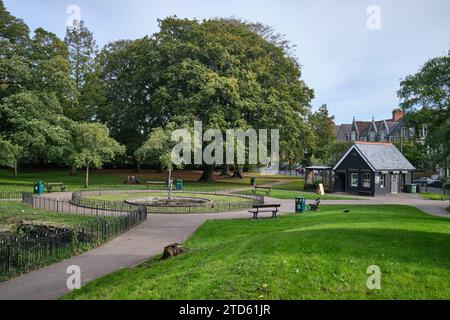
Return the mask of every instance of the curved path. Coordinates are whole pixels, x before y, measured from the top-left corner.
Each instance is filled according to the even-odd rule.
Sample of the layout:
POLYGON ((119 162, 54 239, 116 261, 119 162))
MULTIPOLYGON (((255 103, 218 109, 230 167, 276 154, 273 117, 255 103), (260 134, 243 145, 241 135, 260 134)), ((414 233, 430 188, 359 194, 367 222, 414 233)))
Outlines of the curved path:
MULTIPOLYGON (((208 214, 191 214, 187 215, 177 214, 166 215, 154 214, 149 215, 147 220, 141 224, 98 248, 83 254, 24 275, 5 282, 0 283, 0 300, 49 300, 56 299, 68 292, 66 282, 69 275, 66 273, 67 267, 75 265, 81 268, 81 279, 83 284, 105 275, 140 263, 153 256, 160 254, 165 246, 174 243, 181 243, 185 241, 207 220, 251 218, 246 209, 245 211, 208 214)), ((333 200, 323 201, 322 204, 351 204, 374 205, 385 204, 408 205, 416 207, 427 213, 439 216, 450 217, 445 209, 448 202, 422 200, 410 195, 397 195, 394 196, 360 200, 333 200)), ((266 203, 281 203, 281 212, 294 212, 294 201, 266 198, 266 203)), ((70 192, 48 195, 56 199, 63 200, 70 198, 70 192)))

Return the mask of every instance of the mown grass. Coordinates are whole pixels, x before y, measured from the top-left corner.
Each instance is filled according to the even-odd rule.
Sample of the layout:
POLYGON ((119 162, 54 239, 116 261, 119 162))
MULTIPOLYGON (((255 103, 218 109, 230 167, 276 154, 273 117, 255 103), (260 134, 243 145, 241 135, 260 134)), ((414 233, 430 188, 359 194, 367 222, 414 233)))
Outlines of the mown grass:
POLYGON ((93 216, 85 216, 73 214, 68 214, 52 212, 40 209, 33 208, 23 203, 11 201, 0 201, 0 225, 6 226, 14 224, 18 222, 23 221, 30 223, 46 224, 48 225, 66 227, 79 225, 80 224, 94 220, 93 216))
MULTIPOLYGON (((70 176, 68 170, 53 170, 26 172, 19 172, 17 179, 13 176, 10 170, 0 170, 0 191, 15 191, 32 192, 34 181, 41 181, 53 183, 61 182, 66 186, 68 191, 84 190, 84 172, 80 170, 76 176, 70 176)), ((147 189, 146 185, 126 185, 124 182, 128 176, 137 176, 142 182, 149 181, 167 181, 168 174, 154 171, 143 171, 140 175, 131 170, 97 170, 90 173, 90 184, 89 189, 93 190, 104 189, 147 189)), ((207 191, 237 189, 248 187, 250 186, 250 174, 243 179, 238 179, 227 177, 220 177, 217 172, 215 176, 216 183, 199 183, 198 181, 202 172, 194 171, 175 171, 173 176, 174 180, 181 179, 185 181, 185 186, 187 190, 196 191, 207 191)), ((259 181, 263 184, 271 183, 277 180, 271 177, 259 177, 259 181)))
MULTIPOLYGON (((109 194, 95 195, 91 195, 84 197, 87 199, 97 200, 114 201, 123 201, 137 199, 141 198, 164 197, 168 196, 168 192, 154 192, 150 193, 125 193, 109 194)), ((172 197, 182 197, 199 198, 211 200, 215 202, 226 202, 228 203, 248 201, 249 199, 235 196, 223 196, 208 194, 201 194, 189 193, 177 192, 172 194, 172 197)))
POLYGON ((304 189, 304 179, 302 178, 297 178, 293 179, 289 179, 286 181, 290 181, 288 183, 281 185, 275 186, 272 188, 278 190, 293 191, 303 191, 304 189))
POLYGON ((445 194, 443 198, 441 194, 429 193, 420 193, 420 196, 425 199, 430 200, 441 201, 445 201, 450 199, 450 195, 449 194, 445 194))
POLYGON ((184 245, 190 249, 190 253, 165 261, 151 260, 137 267, 123 270, 91 282, 79 290, 66 295, 64 299, 253 299, 448 299, 450 295, 450 219, 429 216, 414 208, 403 206, 325 206, 317 213, 284 216, 276 220, 258 220, 208 221, 184 245), (381 290, 372 291, 367 288, 367 268, 373 265, 380 266, 382 273, 381 290), (344 213, 347 208, 350 212, 344 213))

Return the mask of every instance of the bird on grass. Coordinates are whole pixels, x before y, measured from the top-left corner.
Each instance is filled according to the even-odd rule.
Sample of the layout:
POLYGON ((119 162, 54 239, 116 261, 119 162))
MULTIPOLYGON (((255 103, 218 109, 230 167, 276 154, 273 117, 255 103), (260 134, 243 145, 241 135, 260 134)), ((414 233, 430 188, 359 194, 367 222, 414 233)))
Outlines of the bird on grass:
POLYGON ((344 213, 350 213, 351 210, 347 209, 348 210, 344 210, 344 213))

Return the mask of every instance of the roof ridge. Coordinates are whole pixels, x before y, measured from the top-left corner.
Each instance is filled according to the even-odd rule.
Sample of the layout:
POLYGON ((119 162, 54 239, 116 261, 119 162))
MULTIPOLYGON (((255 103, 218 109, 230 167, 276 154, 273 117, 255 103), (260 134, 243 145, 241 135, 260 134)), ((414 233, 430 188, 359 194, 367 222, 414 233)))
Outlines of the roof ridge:
POLYGON ((376 145, 381 145, 394 146, 394 144, 387 142, 367 142, 361 141, 357 141, 353 144, 357 145, 356 144, 376 145))

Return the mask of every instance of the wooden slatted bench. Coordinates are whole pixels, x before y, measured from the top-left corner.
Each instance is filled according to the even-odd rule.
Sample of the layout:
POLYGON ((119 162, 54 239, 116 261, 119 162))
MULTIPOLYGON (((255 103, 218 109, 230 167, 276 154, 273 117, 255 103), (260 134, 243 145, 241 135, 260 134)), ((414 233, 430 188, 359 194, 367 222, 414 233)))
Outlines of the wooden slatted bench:
POLYGON ((254 193, 256 194, 258 190, 265 190, 266 194, 266 195, 270 195, 272 188, 268 187, 263 187, 255 186, 254 189, 254 193))
POLYGON ((371 191, 360 191, 359 190, 358 195, 364 196, 362 195, 370 197, 372 195, 371 191))
POLYGON ((255 205, 253 206, 253 210, 249 210, 249 213, 253 214, 253 219, 258 219, 259 212, 260 213, 268 212, 272 213, 272 218, 277 218, 277 215, 281 206, 280 204, 270 204, 266 205, 255 205))
POLYGON ((48 193, 52 193, 54 188, 60 189, 61 192, 65 192, 66 190, 66 185, 65 187, 64 183, 46 183, 45 187, 46 187, 48 193))
POLYGON ((167 182, 159 181, 146 181, 145 184, 147 185, 147 189, 148 189, 152 186, 167 186, 167 182))

